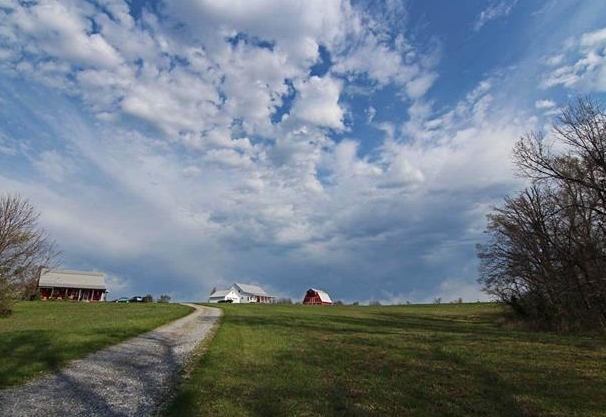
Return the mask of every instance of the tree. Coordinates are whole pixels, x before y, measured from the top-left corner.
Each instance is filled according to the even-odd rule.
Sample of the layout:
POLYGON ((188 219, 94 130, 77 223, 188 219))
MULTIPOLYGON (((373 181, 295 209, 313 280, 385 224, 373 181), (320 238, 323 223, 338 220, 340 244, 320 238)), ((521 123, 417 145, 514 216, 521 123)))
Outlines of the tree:
POLYGON ((507 197, 503 206, 495 209, 488 217, 487 233, 492 237, 489 243, 478 247, 480 262, 480 281, 486 291, 512 307, 521 317, 551 328, 577 327, 606 327, 606 278, 603 273, 606 267, 606 117, 598 105, 586 99, 581 99, 576 104, 565 109, 553 125, 553 141, 548 141, 542 132, 533 132, 521 138, 514 148, 514 160, 520 175, 530 180, 531 185, 514 197, 507 197))
POLYGON ((47 233, 38 226, 39 213, 37 213, 29 202, 18 195, 0 195, 0 311, 6 315, 10 314, 10 308, 13 302, 21 298, 25 298, 35 293, 41 267, 50 266, 58 254, 55 243, 49 239, 47 233))
POLYGON ((171 299, 171 297, 170 296, 166 294, 162 294, 158 299, 158 303, 169 303, 171 299))

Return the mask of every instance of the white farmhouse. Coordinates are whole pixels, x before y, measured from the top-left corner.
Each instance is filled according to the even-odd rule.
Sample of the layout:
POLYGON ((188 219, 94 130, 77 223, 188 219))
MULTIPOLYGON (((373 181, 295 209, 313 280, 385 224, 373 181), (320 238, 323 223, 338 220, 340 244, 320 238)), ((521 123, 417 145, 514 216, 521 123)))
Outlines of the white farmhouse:
POLYGON ((230 288, 221 290, 215 290, 209 297, 208 302, 211 303, 227 302, 236 303, 274 303, 275 297, 269 295, 259 286, 246 284, 234 283, 230 288))

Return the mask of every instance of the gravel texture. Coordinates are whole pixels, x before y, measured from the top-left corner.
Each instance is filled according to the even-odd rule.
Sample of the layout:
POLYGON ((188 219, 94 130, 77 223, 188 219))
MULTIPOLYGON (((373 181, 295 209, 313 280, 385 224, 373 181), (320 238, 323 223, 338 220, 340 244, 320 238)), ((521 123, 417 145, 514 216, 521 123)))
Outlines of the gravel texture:
POLYGON ((73 361, 62 371, 14 388, 0 390, 0 416, 149 416, 154 414, 173 393, 187 359, 197 345, 208 336, 222 314, 220 309, 199 306, 188 304, 197 310, 185 317, 117 345, 104 349, 79 360, 73 361))

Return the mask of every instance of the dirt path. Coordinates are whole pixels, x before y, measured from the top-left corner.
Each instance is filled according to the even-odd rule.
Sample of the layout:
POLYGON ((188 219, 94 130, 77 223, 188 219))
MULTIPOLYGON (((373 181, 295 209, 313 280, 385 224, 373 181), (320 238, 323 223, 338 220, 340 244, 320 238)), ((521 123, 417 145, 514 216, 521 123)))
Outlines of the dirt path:
POLYGON ((173 391, 185 361, 193 350, 209 333, 221 315, 220 309, 189 305, 197 309, 192 314, 147 333, 72 362, 64 370, 21 386, 0 391, 0 416, 121 416, 151 416, 173 391))

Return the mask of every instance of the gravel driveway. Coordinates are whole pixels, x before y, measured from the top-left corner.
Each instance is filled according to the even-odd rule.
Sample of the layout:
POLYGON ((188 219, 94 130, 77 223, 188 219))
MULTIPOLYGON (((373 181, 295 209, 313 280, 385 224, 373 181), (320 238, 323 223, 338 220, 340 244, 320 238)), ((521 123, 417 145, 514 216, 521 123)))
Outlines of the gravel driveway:
POLYGON ((209 333, 221 315, 221 309, 189 305, 197 309, 192 314, 115 346, 104 349, 79 360, 74 361, 58 373, 41 378, 21 386, 0 391, 0 416, 148 416, 153 414, 173 392, 181 370, 190 353, 209 333))

